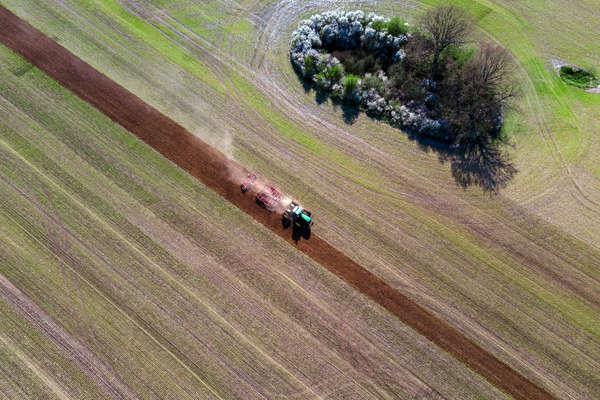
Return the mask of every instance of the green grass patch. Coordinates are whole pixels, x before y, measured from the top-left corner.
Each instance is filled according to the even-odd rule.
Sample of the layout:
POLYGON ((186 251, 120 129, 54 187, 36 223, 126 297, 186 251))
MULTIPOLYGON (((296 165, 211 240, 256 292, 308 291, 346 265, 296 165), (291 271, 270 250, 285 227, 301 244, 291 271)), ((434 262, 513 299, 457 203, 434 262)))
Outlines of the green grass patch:
POLYGON ((223 31, 223 23, 233 25, 231 21, 237 18, 227 14, 227 10, 225 10, 223 4, 217 1, 203 1, 201 5, 193 3, 187 3, 183 6, 175 8, 169 11, 169 14, 188 29, 203 38, 211 42, 215 45, 219 45, 220 40, 220 36, 223 31))
POLYGON ((559 74, 562 80, 566 83, 573 86, 586 89, 596 87, 600 84, 600 80, 593 72, 584 70, 584 69, 572 66, 562 66, 559 71, 559 74))
POLYGON ((254 26, 246 19, 239 19, 227 25, 224 30, 225 34, 228 35, 240 36, 249 35, 254 31, 254 26))
POLYGON ((179 66, 203 82, 207 84, 221 95, 227 94, 223 85, 209 68, 193 56, 171 41, 162 29, 159 29, 136 16, 132 14, 124 8, 115 0, 103 0, 101 1, 93 1, 91 5, 122 25, 128 32, 154 49, 170 61, 179 66))
POLYGON ((477 49, 473 46, 466 46, 462 47, 454 46, 449 46, 444 52, 444 56, 450 57, 462 68, 474 55, 477 49))
POLYGON ((387 29, 388 33, 394 36, 400 36, 400 35, 408 33, 409 29, 409 28, 405 21, 401 18, 397 16, 394 16, 396 17, 391 18, 389 22, 387 24, 387 29))
MULTIPOLYGON (((491 8, 481 2, 477 1, 469 0, 455 0, 450 2, 450 3, 458 6, 463 8, 477 21, 482 19, 492 12, 491 8)), ((447 1, 433 0, 425 0, 420 2, 432 7, 447 4, 447 1)))

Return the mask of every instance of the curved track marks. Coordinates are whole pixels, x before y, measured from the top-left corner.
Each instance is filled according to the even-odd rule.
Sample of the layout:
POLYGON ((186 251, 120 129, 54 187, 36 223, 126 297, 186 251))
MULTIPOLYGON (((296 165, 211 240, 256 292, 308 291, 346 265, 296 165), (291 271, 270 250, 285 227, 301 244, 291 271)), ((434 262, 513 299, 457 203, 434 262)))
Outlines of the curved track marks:
MULTIPOLYGON (((251 195, 243 195, 239 190, 238 182, 230 177, 245 173, 245 169, 199 139, 179 125, 54 42, 4 8, 0 6, 0 20, 3 28, 0 32, 0 41, 24 57, 36 66, 152 147, 173 162, 288 242, 293 243, 289 230, 283 229, 278 215, 269 214, 256 206, 251 195)), ((297 248, 393 314, 444 350, 456 357, 496 386, 515 398, 524 400, 553 399, 553 396, 512 369, 459 332, 358 264, 320 238, 313 235, 310 241, 304 241, 296 244, 297 248)))

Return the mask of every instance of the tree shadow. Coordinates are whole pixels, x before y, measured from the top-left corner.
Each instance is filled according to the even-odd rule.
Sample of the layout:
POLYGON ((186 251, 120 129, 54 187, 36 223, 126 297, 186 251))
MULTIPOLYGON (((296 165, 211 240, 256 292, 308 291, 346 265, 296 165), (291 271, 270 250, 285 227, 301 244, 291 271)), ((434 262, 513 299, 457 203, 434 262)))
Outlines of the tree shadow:
MULTIPOLYGON (((305 79, 301 79, 302 85, 305 92, 306 93, 310 93, 310 92, 313 88, 312 82, 309 81, 305 79)), ((302 77, 301 76, 295 69, 295 71, 298 77, 302 77)))
MULTIPOLYGON (((432 151, 438 154, 441 163, 450 163, 451 174, 457 185, 465 189, 469 187, 476 186, 488 193, 497 194, 499 190, 506 187, 518 171, 510 159, 509 155, 502 150, 502 142, 479 143, 468 145, 459 146, 436 140, 425 135, 413 132, 409 129, 402 129, 411 140, 415 141, 420 149, 428 153, 432 151)), ((354 123, 360 114, 361 109, 359 104, 350 104, 331 98, 330 94, 326 91, 316 89, 310 80, 305 79, 300 72, 294 69, 298 78, 307 93, 314 89, 316 103, 320 105, 331 99, 334 107, 341 107, 344 122, 350 125, 354 123)), ((366 113, 369 118, 379 121, 384 120, 377 116, 366 113)))
POLYGON ((360 106, 356 104, 341 103, 341 107, 343 116, 343 119, 346 124, 351 125, 356 121, 360 113, 360 106))
POLYGON ((485 192, 496 193, 501 189, 505 188, 518 171, 509 159, 507 155, 500 150, 497 146, 492 145, 490 146, 473 146, 467 149, 461 149, 451 161, 451 169, 452 175, 459 186, 466 188, 472 186, 480 186, 485 192))
POLYGON ((502 149, 503 143, 499 142, 480 143, 458 146, 441 142, 419 135, 409 133, 409 138, 417 143, 420 149, 426 152, 432 151, 438 154, 438 159, 443 163, 450 163, 451 174, 457 185, 465 189, 474 186, 480 187, 484 192, 495 194, 501 189, 506 187, 518 171, 510 159, 509 155, 502 149))
POLYGON ((323 90, 315 90, 315 100, 318 105, 322 105, 323 104, 330 98, 330 94, 327 92, 323 90))

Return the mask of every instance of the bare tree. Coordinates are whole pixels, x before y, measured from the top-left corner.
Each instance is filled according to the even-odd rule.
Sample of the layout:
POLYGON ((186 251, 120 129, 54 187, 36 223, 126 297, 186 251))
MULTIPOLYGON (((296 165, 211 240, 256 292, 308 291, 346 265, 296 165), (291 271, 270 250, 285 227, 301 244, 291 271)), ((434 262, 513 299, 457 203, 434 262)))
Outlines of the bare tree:
POLYGON ((484 91, 492 91, 494 95, 494 99, 503 107, 507 106, 510 99, 515 96, 516 92, 512 79, 515 69, 515 65, 509 53, 501 46, 490 43, 482 43, 476 55, 466 66, 465 70, 466 78, 471 79, 474 84, 478 86, 477 90, 484 91))
POLYGON ((459 144, 476 143, 486 146, 491 145, 500 137, 504 111, 511 105, 511 100, 517 93, 512 77, 514 65, 508 52, 501 47, 493 44, 483 43, 474 57, 462 68, 451 70, 443 83, 442 109, 446 120, 451 124, 455 142, 459 144))
POLYGON ((435 71, 439 63, 440 56, 445 49, 452 45, 457 46, 463 45, 466 41, 472 29, 472 23, 470 18, 464 10, 458 7, 449 5, 450 6, 442 6, 431 9, 426 14, 421 17, 420 26, 429 37, 433 46, 433 65, 435 71))
POLYGON ((512 98, 517 94, 513 78, 515 66, 508 52, 501 47, 490 43, 482 43, 473 58, 462 68, 450 71, 451 76, 444 83, 444 115, 452 126, 456 148, 456 153, 452 160, 452 173, 458 184, 465 187, 473 185, 477 185, 490 192, 496 192, 507 185, 517 172, 502 145, 507 144, 508 139, 501 131, 504 113, 511 105, 512 98))

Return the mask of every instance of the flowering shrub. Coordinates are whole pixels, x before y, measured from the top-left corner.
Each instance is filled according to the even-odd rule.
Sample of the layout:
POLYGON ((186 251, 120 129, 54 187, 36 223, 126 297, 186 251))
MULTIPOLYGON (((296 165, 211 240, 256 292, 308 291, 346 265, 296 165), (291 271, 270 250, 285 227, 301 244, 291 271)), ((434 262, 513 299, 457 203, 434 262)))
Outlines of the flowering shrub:
POLYGON ((362 92, 362 105, 366 111, 367 115, 374 117, 379 118, 383 116, 386 109, 387 103, 385 99, 380 95, 376 89, 368 89, 362 92))
POLYGON ((305 65, 307 56, 316 61, 322 59, 323 52, 318 50, 345 50, 354 49, 362 46, 370 51, 387 50, 394 50, 393 53, 401 57, 401 46, 408 41, 408 34, 402 34, 395 36, 388 34, 386 30, 379 26, 379 30, 374 29, 372 25, 380 23, 386 24, 390 20, 371 13, 366 15, 361 11, 342 12, 338 10, 314 15, 310 18, 300 22, 298 28, 292 34, 290 56, 295 68, 301 72, 307 78, 305 65))
POLYGON ((361 10, 345 12, 337 10, 314 15, 300 22, 298 27, 292 34, 290 46, 290 58, 294 67, 303 78, 313 83, 317 90, 328 92, 335 100, 360 105, 369 116, 386 120, 392 125, 422 135, 434 136, 442 139, 447 137, 448 125, 444 122, 428 117, 425 105, 412 102, 408 104, 398 105, 393 101, 387 99, 388 79, 384 71, 378 71, 376 75, 368 74, 361 78, 345 72, 341 63, 331 52, 360 49, 384 57, 389 55, 390 63, 399 63, 404 60, 406 53, 402 47, 409 41, 411 36, 408 30, 408 25, 397 18, 391 20, 372 13, 366 14, 361 10))

